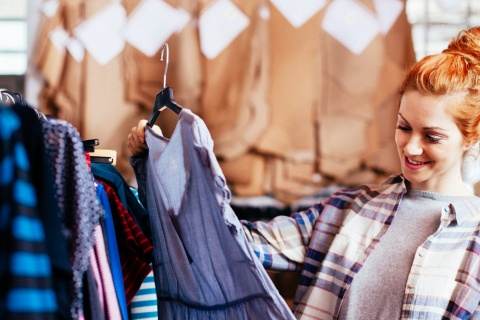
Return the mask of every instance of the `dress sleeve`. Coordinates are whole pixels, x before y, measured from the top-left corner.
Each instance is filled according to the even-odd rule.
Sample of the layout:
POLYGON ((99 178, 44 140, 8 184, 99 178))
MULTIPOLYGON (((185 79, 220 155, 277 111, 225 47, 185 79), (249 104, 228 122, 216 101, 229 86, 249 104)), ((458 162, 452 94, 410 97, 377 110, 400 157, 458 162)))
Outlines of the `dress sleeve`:
POLYGON ((253 222, 242 220, 243 227, 248 241, 255 253, 262 263, 265 268, 269 268, 277 270, 300 270, 305 260, 305 257, 315 223, 324 206, 323 201, 306 210, 301 212, 296 212, 288 216, 279 216, 268 222, 259 221, 253 222))

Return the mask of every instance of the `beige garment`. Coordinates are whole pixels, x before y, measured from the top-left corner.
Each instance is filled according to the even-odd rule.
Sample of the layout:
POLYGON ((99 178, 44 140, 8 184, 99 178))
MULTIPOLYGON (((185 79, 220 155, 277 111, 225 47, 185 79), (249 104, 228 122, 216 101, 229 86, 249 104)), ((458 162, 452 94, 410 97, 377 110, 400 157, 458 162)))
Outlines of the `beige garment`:
MULTIPOLYGON (((62 60, 56 60, 60 56, 46 36, 38 39, 38 46, 43 49, 38 51, 36 60, 40 72, 47 79, 42 95, 43 102, 40 106, 40 111, 47 113, 54 112, 53 116, 67 121, 76 127, 83 139, 99 139, 100 143, 99 148, 117 150, 117 167, 127 180, 133 178, 133 171, 128 163, 130 155, 126 148, 126 137, 133 126, 137 124, 139 119, 148 118, 150 112, 144 112, 133 104, 125 101, 123 66, 123 58, 122 53, 105 65, 100 65, 86 52, 83 62, 76 62, 69 54, 64 51, 62 60)), ((91 17, 112 2, 108 0, 88 1, 71 1, 63 0, 53 20, 62 22, 56 25, 44 17, 44 29, 39 34, 48 34, 52 28, 60 26, 72 35, 73 29, 86 19, 91 17)))
POLYGON ((360 167, 363 154, 368 147, 367 132, 366 130, 369 122, 352 114, 337 112, 339 113, 331 113, 323 117, 320 126, 320 135, 321 139, 320 148, 320 172, 329 176, 337 178, 341 178, 356 168, 360 167))
MULTIPOLYGON (((404 10, 387 35, 379 34, 360 55, 354 55, 328 35, 322 35, 326 41, 322 53, 327 61, 323 64, 324 83, 322 87, 321 107, 318 113, 320 149, 319 172, 340 179, 364 166, 389 173, 397 172, 398 164, 393 136, 394 130, 391 119, 396 119, 398 98, 398 89, 401 83, 405 66, 414 57, 409 25, 404 10)), ((362 3, 371 9, 375 9, 372 0, 363 0, 362 3)))
MULTIPOLYGON (((266 93, 268 81, 268 58, 267 54, 268 44, 267 33, 268 21, 263 20, 258 14, 258 10, 265 1, 244 1, 236 0, 232 1, 249 19, 249 26, 237 36, 229 46, 214 59, 210 60, 203 56, 202 62, 203 70, 203 81, 201 101, 202 109, 201 114, 210 131, 215 142, 215 152, 221 159, 232 159, 246 153, 267 125, 268 106, 266 99, 266 93)), ((200 15, 215 1, 202 1, 200 15)))
POLYGON ((387 174, 399 172, 400 168, 400 164, 394 140, 396 122, 400 97, 398 91, 405 72, 409 66, 415 62, 415 54, 411 34, 411 27, 406 16, 404 10, 389 33, 385 36, 386 52, 382 73, 380 77, 381 86, 379 87, 373 100, 376 107, 375 120, 371 123, 370 140, 375 140, 379 146, 366 156, 366 162, 367 167, 382 171, 387 174))
POLYGON ((265 157, 251 153, 248 153, 233 160, 223 161, 219 162, 227 180, 230 184, 232 192, 236 195, 247 196, 256 196, 265 194, 267 192, 266 181, 266 174, 267 170, 266 168, 268 160, 265 157))
POLYGON ((308 182, 287 176, 289 175, 288 170, 296 167, 299 164, 293 164, 287 165, 288 161, 281 159, 275 159, 270 169, 273 170, 272 175, 272 193, 275 198, 287 204, 291 204, 299 199, 317 194, 323 185, 321 180, 308 182))
POLYGON ((294 28, 274 6, 270 3, 269 37, 270 49, 270 87, 268 97, 270 113, 269 126, 256 142, 254 146, 259 152, 284 157, 288 153, 311 151, 313 155, 315 149, 313 116, 314 108, 317 103, 317 94, 318 88, 317 73, 319 72, 318 55, 320 51, 320 22, 324 11, 319 12, 299 28, 294 28))
MULTIPOLYGON (((166 2, 175 8, 180 7, 191 15, 190 22, 178 33, 174 34, 166 41, 169 49, 169 61, 165 85, 173 89, 175 101, 180 105, 191 110, 196 113, 200 113, 201 76, 200 59, 200 53, 197 30, 195 24, 195 19, 198 10, 196 1, 177 0, 166 2)), ((147 56, 132 46, 127 44, 124 51, 126 100, 139 105, 147 110, 153 110, 154 103, 156 95, 164 88, 164 73, 166 66, 166 51, 164 51, 164 61, 160 61, 162 48, 152 57, 147 56)), ((174 130, 178 116, 166 109, 157 120, 156 124, 162 127, 163 134, 170 137, 174 130)), ((126 2, 126 10, 130 14, 141 1, 137 0, 126 2)))

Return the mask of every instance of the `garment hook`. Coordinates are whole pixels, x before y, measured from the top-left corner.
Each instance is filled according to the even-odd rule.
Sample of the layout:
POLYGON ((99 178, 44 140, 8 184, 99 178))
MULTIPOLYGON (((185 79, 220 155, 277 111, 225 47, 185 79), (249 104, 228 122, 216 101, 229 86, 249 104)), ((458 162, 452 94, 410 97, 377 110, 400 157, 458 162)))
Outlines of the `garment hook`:
POLYGON ((169 48, 167 43, 164 43, 162 47, 161 56, 160 60, 163 61, 164 61, 164 53, 166 49, 166 61, 164 70, 163 87, 164 88, 166 88, 166 77, 168 68, 169 60, 169 48))

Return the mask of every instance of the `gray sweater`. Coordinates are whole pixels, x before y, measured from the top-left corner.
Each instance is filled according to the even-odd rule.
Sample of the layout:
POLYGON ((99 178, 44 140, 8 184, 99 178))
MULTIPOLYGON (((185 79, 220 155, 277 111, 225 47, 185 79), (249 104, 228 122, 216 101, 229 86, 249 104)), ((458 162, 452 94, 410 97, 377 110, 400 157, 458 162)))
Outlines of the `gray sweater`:
POLYGON ((347 291, 342 305, 339 319, 346 320, 399 319, 408 275, 417 249, 431 235, 439 228, 441 211, 442 207, 458 198, 425 191, 409 190, 401 201, 400 206, 391 226, 378 244, 352 282, 351 286, 347 291))

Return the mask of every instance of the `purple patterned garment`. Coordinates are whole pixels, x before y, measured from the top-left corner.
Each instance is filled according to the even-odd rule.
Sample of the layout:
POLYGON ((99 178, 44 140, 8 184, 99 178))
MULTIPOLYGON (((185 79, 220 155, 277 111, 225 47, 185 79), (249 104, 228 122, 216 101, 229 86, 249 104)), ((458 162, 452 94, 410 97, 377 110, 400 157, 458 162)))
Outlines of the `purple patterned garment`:
POLYGON ((57 198, 62 215, 63 231, 70 243, 71 263, 73 274, 73 299, 70 312, 73 319, 77 319, 83 315, 83 305, 82 282, 84 273, 87 269, 89 264, 89 252, 93 246, 94 238, 94 230, 99 222, 99 218, 103 216, 104 212, 97 198, 93 176, 86 160, 82 141, 78 132, 72 125, 64 121, 52 119, 43 123, 45 147, 51 160, 57 198))

